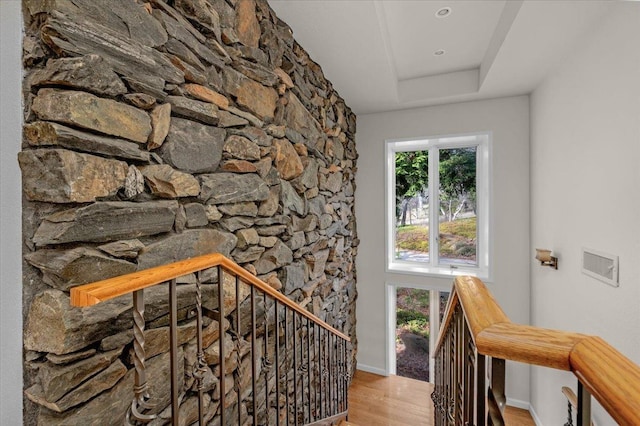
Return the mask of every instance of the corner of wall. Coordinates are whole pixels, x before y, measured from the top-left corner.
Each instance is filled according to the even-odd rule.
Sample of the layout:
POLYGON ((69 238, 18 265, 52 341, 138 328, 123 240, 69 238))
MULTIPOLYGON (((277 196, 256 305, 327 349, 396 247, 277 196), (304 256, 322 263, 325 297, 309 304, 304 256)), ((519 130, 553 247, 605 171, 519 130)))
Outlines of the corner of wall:
POLYGON ((0 382, 0 413, 2 413, 2 423, 11 424, 22 424, 22 340, 21 283, 22 279, 21 262, 21 212, 20 175, 16 159, 21 143, 21 66, 20 51, 22 30, 21 1, 0 1, 0 8, 0 87, 0 166, 0 234, 2 238, 2 246, 0 252, 0 260, 2 275, 2 297, 0 297, 0 325, 1 329, 0 352, 1 365, 0 382))

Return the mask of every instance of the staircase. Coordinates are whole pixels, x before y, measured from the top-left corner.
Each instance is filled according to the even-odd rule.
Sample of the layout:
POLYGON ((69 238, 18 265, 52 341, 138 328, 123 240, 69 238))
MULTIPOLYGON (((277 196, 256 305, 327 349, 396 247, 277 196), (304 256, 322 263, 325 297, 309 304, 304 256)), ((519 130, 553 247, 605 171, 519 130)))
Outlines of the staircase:
POLYGON ((126 413, 114 413, 110 420, 115 424, 179 424, 264 425, 308 425, 333 424, 347 417, 347 395, 351 374, 350 338, 313 315, 229 259, 219 254, 209 254, 77 287, 71 289, 71 304, 78 307, 89 307, 114 298, 128 295, 133 298, 133 363, 135 367, 135 382, 131 390, 132 401, 126 413), (165 286, 168 294, 170 366, 170 395, 155 395, 145 365, 146 325, 144 291, 157 286, 165 286), (195 294, 189 291, 193 286, 176 285, 179 279, 195 279, 195 294))
POLYGON ((577 424, 586 426, 590 424, 592 395, 617 423, 623 425, 640 425, 640 367, 599 337, 511 323, 482 281, 474 277, 463 276, 455 278, 435 350, 435 389, 432 396, 434 402, 436 426, 453 424, 498 425, 505 424, 505 361, 509 360, 572 372, 577 379, 577 397, 571 392, 565 392, 569 400, 568 410, 575 405, 577 409, 577 424))

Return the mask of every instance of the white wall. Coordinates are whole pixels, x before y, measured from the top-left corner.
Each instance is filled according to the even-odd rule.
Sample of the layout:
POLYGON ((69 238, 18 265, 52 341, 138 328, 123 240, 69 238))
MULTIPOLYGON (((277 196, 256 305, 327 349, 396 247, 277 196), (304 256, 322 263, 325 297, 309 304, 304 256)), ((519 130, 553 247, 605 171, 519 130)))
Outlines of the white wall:
MULTIPOLYGON (((531 209, 532 222, 531 247, 553 248, 560 256, 559 271, 538 267, 532 268, 531 276, 533 325, 599 335, 635 362, 640 364, 640 47, 640 2, 619 2, 597 28, 593 28, 578 47, 531 95, 531 209), (582 246, 620 255, 620 288, 614 288, 582 274, 580 260, 582 246)), ((572 374, 539 368, 532 368, 532 406, 544 426, 563 424, 566 419, 566 406, 560 390, 562 385, 577 386, 572 374)), ((600 412, 596 416, 599 426, 614 423, 600 412)))
MULTIPOLYGON (((489 100, 358 116, 357 147, 359 153, 356 198, 356 214, 360 244, 357 258, 358 288, 357 316, 358 322, 358 363, 363 368, 380 371, 385 371, 385 283, 419 283, 447 290, 451 289, 452 279, 440 279, 385 272, 384 222, 384 141, 390 139, 489 131, 493 131, 492 195, 493 199, 492 212, 494 266, 493 281, 488 286, 512 321, 519 323, 529 323, 529 268, 531 261, 529 249, 529 100, 527 96, 489 100)), ((529 366, 509 365, 507 390, 509 398, 529 402, 529 366)))
POLYGON ((22 297, 21 246, 21 197, 20 174, 17 162, 17 154, 20 150, 21 138, 21 2, 15 1, 0 1, 0 181, 0 309, 0 412, 2 416, 0 423, 8 425, 22 425, 22 320, 21 303, 22 297))

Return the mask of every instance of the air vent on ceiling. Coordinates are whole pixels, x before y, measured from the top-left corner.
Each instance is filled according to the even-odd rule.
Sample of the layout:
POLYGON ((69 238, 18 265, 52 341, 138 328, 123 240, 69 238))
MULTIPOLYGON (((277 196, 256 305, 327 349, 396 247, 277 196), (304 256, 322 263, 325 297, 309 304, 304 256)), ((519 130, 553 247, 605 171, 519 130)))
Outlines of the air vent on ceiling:
POLYGON ((586 248, 583 248, 582 253, 582 272, 605 283, 615 287, 619 287, 618 272, 618 256, 609 254, 586 248))

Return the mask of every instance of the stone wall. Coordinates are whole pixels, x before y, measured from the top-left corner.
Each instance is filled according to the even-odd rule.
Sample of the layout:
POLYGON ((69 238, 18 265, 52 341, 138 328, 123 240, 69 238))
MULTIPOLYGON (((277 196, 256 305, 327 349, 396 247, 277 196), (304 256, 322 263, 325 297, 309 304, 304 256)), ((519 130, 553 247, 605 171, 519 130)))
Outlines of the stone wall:
MULTIPOLYGON (((120 424, 132 393, 131 330, 131 299, 126 298, 83 309, 69 306, 70 287, 210 252, 224 253, 299 304, 352 338, 352 364, 355 359, 355 258, 358 242, 353 208, 356 164, 355 117, 293 36, 264 0, 137 0, 78 0, 24 1, 24 88, 25 122, 19 161, 23 176, 24 289, 23 294, 26 408, 25 424, 120 424)), ((166 288, 147 291, 147 333, 166 332, 166 288)), ((168 347, 159 342, 147 360, 154 395, 167 391, 168 347)), ((185 360, 193 345, 193 323, 184 318, 181 341, 185 360)), ((178 288, 182 307, 193 302, 194 283, 187 278, 178 288)))

